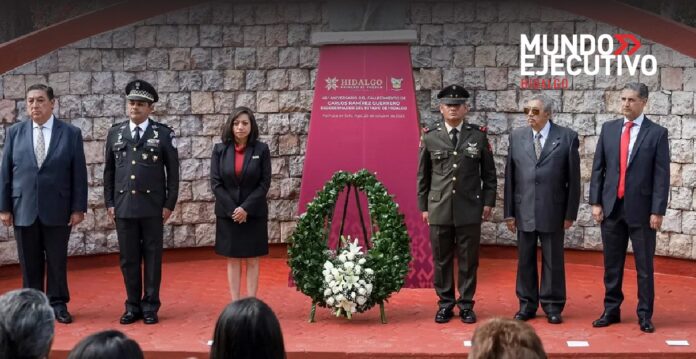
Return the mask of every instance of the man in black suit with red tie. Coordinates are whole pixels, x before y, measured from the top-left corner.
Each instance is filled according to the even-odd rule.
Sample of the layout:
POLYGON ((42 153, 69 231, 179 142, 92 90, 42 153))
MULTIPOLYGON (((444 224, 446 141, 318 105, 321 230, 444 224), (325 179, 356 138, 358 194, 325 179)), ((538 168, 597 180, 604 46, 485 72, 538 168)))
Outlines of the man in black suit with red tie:
POLYGON ((642 113, 648 99, 648 87, 641 83, 627 83, 621 94, 621 107, 624 117, 605 123, 602 128, 594 158, 590 189, 590 201, 593 218, 601 224, 605 271, 604 278, 605 290, 604 311, 601 317, 593 322, 593 327, 604 327, 620 321, 620 306, 624 298, 622 291, 623 270, 629 237, 632 243, 636 268, 638 273, 638 304, 637 313, 641 330, 650 333, 654 331, 652 320, 654 297, 653 259, 656 246, 656 231, 660 229, 668 202, 670 175, 670 159, 667 129, 652 122, 642 113))

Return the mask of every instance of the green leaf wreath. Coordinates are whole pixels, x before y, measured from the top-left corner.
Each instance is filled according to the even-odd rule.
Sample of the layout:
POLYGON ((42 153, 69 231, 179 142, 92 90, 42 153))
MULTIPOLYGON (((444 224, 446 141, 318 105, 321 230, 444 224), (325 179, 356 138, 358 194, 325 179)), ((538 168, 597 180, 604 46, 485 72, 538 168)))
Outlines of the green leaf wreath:
POLYGON ((361 307, 361 312, 369 309, 376 304, 380 305, 382 313, 382 321, 385 322, 383 305, 394 292, 398 292, 402 287, 409 269, 409 263, 411 259, 410 248, 410 239, 404 221, 404 216, 399 212, 398 207, 382 183, 377 180, 375 175, 364 169, 355 173, 337 171, 307 206, 306 212, 301 215, 295 230, 290 238, 289 255, 288 261, 297 289, 312 299, 312 311, 309 321, 313 321, 315 306, 327 307, 324 297, 324 277, 322 273, 325 262, 331 259, 335 254, 327 245, 334 209, 339 195, 346 186, 353 186, 366 194, 372 229, 372 237, 369 241, 372 246, 367 252, 365 266, 374 269, 373 289, 367 303, 361 307))

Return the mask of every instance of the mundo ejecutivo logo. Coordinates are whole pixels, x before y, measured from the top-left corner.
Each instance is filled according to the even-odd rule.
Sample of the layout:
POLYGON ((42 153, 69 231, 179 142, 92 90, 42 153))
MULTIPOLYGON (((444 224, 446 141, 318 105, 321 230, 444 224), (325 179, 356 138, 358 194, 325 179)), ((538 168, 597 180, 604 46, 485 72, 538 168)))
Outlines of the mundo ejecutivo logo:
POLYGON ((638 38, 632 34, 603 34, 598 36, 587 34, 559 35, 536 34, 530 38, 525 34, 521 34, 520 41, 520 72, 521 78, 520 87, 527 89, 559 89, 568 88, 568 76, 589 75, 621 76, 625 74, 633 76, 639 73, 648 76, 655 75, 658 68, 656 57, 649 54, 635 54, 642 45, 638 38))

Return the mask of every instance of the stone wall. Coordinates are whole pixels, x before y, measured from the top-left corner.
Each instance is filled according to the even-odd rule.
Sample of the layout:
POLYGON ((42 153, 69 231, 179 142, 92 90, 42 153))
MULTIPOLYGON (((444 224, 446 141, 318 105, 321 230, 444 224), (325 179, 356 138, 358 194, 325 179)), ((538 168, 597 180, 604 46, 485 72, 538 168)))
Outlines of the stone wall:
MULTIPOLYGON (((165 247, 210 246, 214 240, 213 200, 208 181, 210 150, 218 140, 221 125, 234 106, 246 105, 257 111, 262 138, 271 147, 273 180, 269 193, 270 215, 269 234, 272 242, 285 242, 294 226, 319 49, 309 44, 311 32, 327 30, 327 13, 324 2, 209 3, 166 14, 86 39, 57 50, 5 74, 0 79, 0 146, 4 145, 6 128, 25 117, 23 97, 27 86, 41 81, 54 87, 57 98, 56 115, 83 129, 89 176, 89 209, 85 221, 73 230, 69 250, 71 255, 114 252, 118 249, 114 227, 107 217, 103 202, 102 183, 104 141, 107 130, 113 123, 125 120, 124 84, 137 77, 155 84, 161 95, 154 118, 173 126, 178 136, 181 171, 180 202, 165 229, 165 247)), ((500 180, 494 221, 483 225, 483 243, 514 245, 513 237, 502 222, 502 181, 509 129, 526 125, 519 109, 533 91, 519 89, 519 34, 554 33, 618 33, 615 27, 556 10, 517 2, 429 1, 409 3, 408 27, 418 31, 418 43, 411 50, 418 103, 423 123, 439 119, 435 95, 444 84, 460 83, 472 91, 470 122, 488 126, 500 180)), ((644 39, 640 53, 656 55, 660 69, 656 76, 570 76, 570 89, 544 91, 557 101, 555 121, 580 133, 584 198, 577 223, 566 234, 566 248, 601 249, 600 231, 591 218, 587 197, 591 160, 602 123, 616 117, 620 89, 627 81, 644 81, 652 90, 647 115, 669 129, 672 161, 671 199, 656 251, 661 255, 696 259, 696 166, 694 162, 696 68, 692 58, 644 39)), ((11 229, 0 228, 0 264, 16 262, 16 247, 11 229)))

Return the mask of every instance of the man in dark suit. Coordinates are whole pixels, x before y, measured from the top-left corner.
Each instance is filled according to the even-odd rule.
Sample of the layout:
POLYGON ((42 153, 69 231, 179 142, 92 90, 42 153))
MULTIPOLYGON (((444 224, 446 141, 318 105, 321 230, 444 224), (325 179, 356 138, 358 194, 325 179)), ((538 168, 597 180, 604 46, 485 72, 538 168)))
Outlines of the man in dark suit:
POLYGON ((55 102, 52 88, 40 83, 28 87, 26 102, 28 114, 31 120, 21 122, 10 127, 7 133, 0 173, 0 218, 6 226, 14 225, 14 229, 23 280, 23 287, 44 291, 44 271, 47 277, 45 291, 54 310, 57 322, 72 323, 72 317, 66 308, 70 298, 67 283, 67 250, 71 228, 82 221, 87 207, 87 172, 81 130, 56 118, 52 114, 55 102))
POLYGON ((120 319, 120 324, 130 324, 142 318, 145 324, 154 324, 158 322, 157 313, 161 305, 159 296, 163 245, 163 226, 173 211, 178 197, 179 177, 179 166, 178 153, 175 147, 174 131, 167 126, 148 118, 159 98, 153 86, 141 79, 129 83, 126 88, 129 121, 115 124, 108 132, 105 151, 104 186, 104 197, 109 216, 115 220, 120 252, 120 264, 126 287, 127 297, 125 304, 125 312, 120 319), (141 267, 141 261, 144 268, 144 276, 141 267))
POLYGON ((525 321, 535 317, 539 302, 546 314, 548 322, 554 324, 562 323, 561 313, 565 305, 566 297, 564 262, 564 231, 570 227, 577 218, 580 196, 580 175, 579 144, 577 132, 555 124, 551 120, 554 102, 547 95, 535 95, 524 109, 530 127, 514 129, 510 134, 504 188, 504 214, 508 228, 513 233, 517 231, 518 249, 518 262, 516 292, 521 307, 513 318, 525 321), (541 242, 542 258, 541 287, 539 288, 537 265, 537 240, 541 242))
POLYGON ((620 321, 620 306, 624 298, 622 291, 623 270, 629 237, 632 243, 636 268, 638 273, 638 303, 637 312, 640 329, 645 332, 654 332, 652 320, 654 297, 654 273, 653 260, 656 244, 656 231, 660 229, 668 202, 670 175, 670 159, 667 129, 652 122, 642 113, 648 99, 648 87, 641 83, 628 83, 621 93, 621 107, 624 117, 603 124, 593 162, 589 199, 594 219, 601 224, 605 271, 604 276, 605 294, 603 315, 592 323, 594 327, 604 327, 620 321))
POLYGON ((466 324, 476 323, 476 316, 473 310, 482 220, 488 219, 495 204, 497 178, 492 152, 484 129, 474 125, 465 124, 464 119, 469 109, 466 103, 469 93, 462 86, 450 85, 438 93, 440 108, 444 120, 424 129, 420 145, 418 177, 418 201, 423 221, 429 224, 431 245, 434 264, 434 286, 439 299, 435 322, 447 323, 453 315, 453 307, 458 304, 460 319, 466 324), (453 260, 456 253, 457 258, 459 298, 455 301, 453 260))

